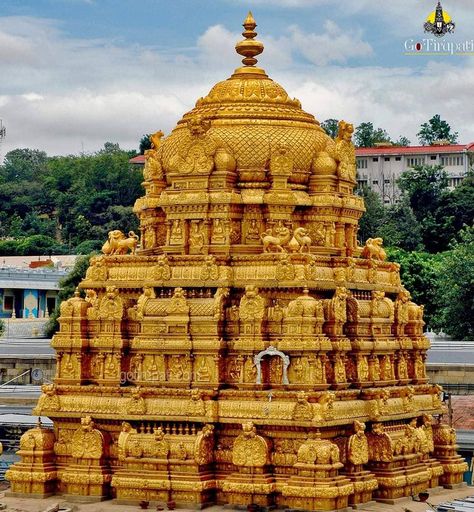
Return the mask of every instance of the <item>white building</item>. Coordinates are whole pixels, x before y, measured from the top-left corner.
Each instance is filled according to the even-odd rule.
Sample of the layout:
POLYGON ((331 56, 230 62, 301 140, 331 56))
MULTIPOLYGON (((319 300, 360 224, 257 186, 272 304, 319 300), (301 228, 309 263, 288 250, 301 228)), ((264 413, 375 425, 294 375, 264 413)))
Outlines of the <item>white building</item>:
POLYGON ((356 149, 356 155, 359 187, 367 186, 379 194, 387 204, 393 204, 399 198, 400 192, 397 186, 396 181, 403 172, 417 165, 442 165, 448 174, 450 187, 455 187, 462 181, 470 168, 474 167, 474 142, 466 145, 458 144, 441 144, 426 146, 415 146, 403 147, 384 144, 380 144, 375 147, 356 149))

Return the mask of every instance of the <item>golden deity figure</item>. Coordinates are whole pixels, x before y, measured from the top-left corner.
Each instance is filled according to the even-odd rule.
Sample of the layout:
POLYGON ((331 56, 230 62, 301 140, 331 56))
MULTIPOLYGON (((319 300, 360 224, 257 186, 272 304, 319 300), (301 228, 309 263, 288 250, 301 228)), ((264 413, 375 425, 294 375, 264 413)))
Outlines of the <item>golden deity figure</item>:
POLYGON ((50 417, 55 428, 36 427, 22 436, 18 461, 7 472, 12 494, 39 496, 62 494, 87 501, 115 499, 120 502, 168 502, 187 509, 216 503, 328 511, 377 500, 393 500, 441 485, 451 487, 461 482, 466 463, 456 454, 455 433, 440 420, 444 412, 439 387, 427 382, 425 363, 429 342, 423 333, 423 308, 414 303, 400 281, 400 266, 388 260, 381 237, 357 242, 358 223, 364 211, 363 199, 354 193, 356 166, 352 124, 341 120, 336 140, 330 137, 316 120, 257 64, 264 47, 256 38, 256 24, 250 12, 244 22, 243 40, 235 46, 243 61, 230 77, 214 85, 166 136, 159 130, 151 136, 152 148, 145 154, 144 193, 133 206, 140 223, 140 236, 111 229, 100 256, 94 257, 78 292, 60 306, 59 329, 51 343, 57 354, 55 383, 44 385, 35 413, 50 417))

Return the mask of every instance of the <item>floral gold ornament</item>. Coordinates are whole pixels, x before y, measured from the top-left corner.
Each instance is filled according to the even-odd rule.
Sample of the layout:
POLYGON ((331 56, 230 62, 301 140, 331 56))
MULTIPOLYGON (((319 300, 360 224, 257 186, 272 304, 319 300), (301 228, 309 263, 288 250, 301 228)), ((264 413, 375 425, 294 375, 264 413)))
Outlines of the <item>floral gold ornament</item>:
POLYGON ((35 412, 52 418, 55 430, 39 426, 22 436, 19 461, 6 472, 14 493, 41 496, 63 493, 91 500, 111 498, 127 502, 173 502, 186 508, 214 503, 287 507, 311 510, 336 510, 378 499, 391 500, 441 485, 452 486, 461 481, 465 463, 456 453, 455 432, 432 418, 444 414, 439 387, 428 384, 424 362, 430 341, 423 335, 423 308, 415 304, 400 282, 400 266, 387 260, 382 239, 372 237, 362 247, 357 240, 358 224, 364 209, 363 200, 353 193, 357 181, 351 124, 341 120, 336 140, 327 135, 317 120, 256 64, 264 45, 256 39, 256 24, 250 12, 244 22, 243 40, 235 46, 244 61, 229 78, 216 84, 166 137, 158 130, 145 157, 144 194, 133 206, 140 223, 140 237, 112 230, 100 256, 94 257, 78 293, 60 306, 60 328, 51 342, 58 356, 54 384, 45 385, 35 412))

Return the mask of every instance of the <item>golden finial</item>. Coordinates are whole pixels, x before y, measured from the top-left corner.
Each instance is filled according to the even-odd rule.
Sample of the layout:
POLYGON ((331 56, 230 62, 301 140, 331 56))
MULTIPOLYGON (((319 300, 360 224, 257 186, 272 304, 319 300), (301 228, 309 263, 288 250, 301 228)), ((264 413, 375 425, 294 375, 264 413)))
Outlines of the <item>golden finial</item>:
POLYGON ((244 31, 242 34, 245 38, 244 40, 237 43, 235 47, 238 54, 244 56, 242 63, 246 66, 254 66, 257 62, 255 56, 261 54, 264 49, 263 43, 254 39, 257 34, 255 31, 257 25, 250 10, 247 16, 243 23, 244 31))

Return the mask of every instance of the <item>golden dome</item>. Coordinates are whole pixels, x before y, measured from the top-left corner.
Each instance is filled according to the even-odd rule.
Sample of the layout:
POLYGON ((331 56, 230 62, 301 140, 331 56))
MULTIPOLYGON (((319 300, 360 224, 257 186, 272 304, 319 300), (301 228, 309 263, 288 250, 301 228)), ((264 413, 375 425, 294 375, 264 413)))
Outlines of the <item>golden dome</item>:
POLYGON ((162 146, 162 160, 164 171, 168 170, 175 155, 186 150, 190 143, 192 136, 189 129, 189 123, 192 118, 207 122, 206 133, 216 147, 224 147, 236 159, 240 183, 265 181, 265 170, 272 154, 278 147, 284 145, 294 160, 294 170, 289 182, 296 183, 307 183, 311 168, 312 159, 331 141, 314 117, 303 110, 299 99, 291 99, 283 87, 268 77, 264 70, 256 66, 257 60, 255 56, 263 51, 263 44, 255 39, 256 34, 255 30, 256 24, 250 12, 243 24, 245 30, 243 34, 246 39, 236 44, 236 51, 243 56, 243 66, 236 69, 229 79, 217 83, 205 97, 199 99, 193 109, 184 115, 169 137, 164 140, 162 146))

